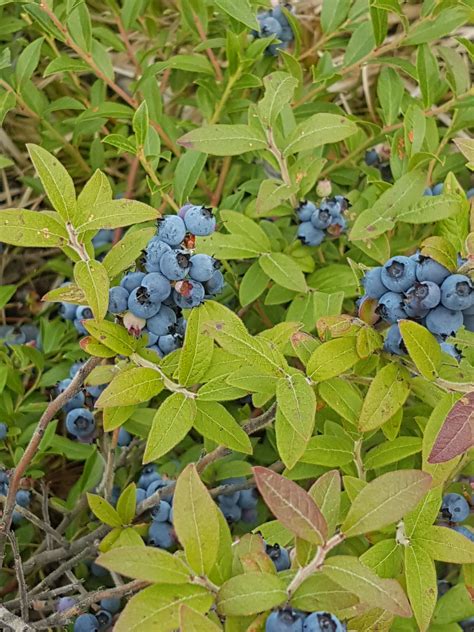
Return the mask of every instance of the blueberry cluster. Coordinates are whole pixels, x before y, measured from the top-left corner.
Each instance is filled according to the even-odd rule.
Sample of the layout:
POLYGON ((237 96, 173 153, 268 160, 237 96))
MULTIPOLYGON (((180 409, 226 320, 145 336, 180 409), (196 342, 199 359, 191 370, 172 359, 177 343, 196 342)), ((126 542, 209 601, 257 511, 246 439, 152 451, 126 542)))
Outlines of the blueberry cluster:
MULTIPOLYGON (((289 44, 293 41, 294 35, 287 17, 279 5, 267 11, 260 12, 257 17, 260 27, 259 31, 252 31, 252 35, 256 38, 265 38, 274 36, 279 42, 271 43, 265 50, 266 54, 274 56, 278 55, 278 50, 287 48, 289 44)), ((291 11, 291 5, 287 3, 283 6, 289 11, 291 11)))
MULTIPOLYGON (((31 493, 27 490, 21 489, 17 491, 15 500, 17 505, 24 508, 28 508, 31 503, 31 493)), ((1 469, 0 474, 0 495, 5 496, 8 494, 9 486, 9 476, 7 472, 1 469)), ((24 519, 21 513, 17 511, 14 511, 12 517, 12 522, 16 525, 20 523, 24 519)))
MULTIPOLYGON (((118 613, 121 608, 121 600, 117 598, 106 598, 100 601, 100 609, 94 614, 87 613, 79 615, 74 623, 74 632, 102 632, 108 629, 112 623, 114 614, 118 613)), ((57 605, 57 611, 63 611, 68 609, 74 605, 74 601, 70 598, 62 598, 57 605), (72 602, 72 605, 68 605, 72 602)))
MULTIPOLYGON (((444 185, 443 183, 438 183, 432 186, 426 188, 423 194, 425 196, 435 196, 439 195, 443 193, 444 185)), ((470 199, 474 196, 474 188, 470 188, 470 189, 466 191, 467 198, 470 199)))
MULTIPOLYGON (((148 544, 155 547, 166 549, 171 549, 176 545, 177 541, 173 526, 173 495, 163 497, 160 501, 151 511, 151 515, 152 521, 148 529, 147 540, 148 544)), ((162 478, 154 465, 151 464, 144 467, 137 482, 136 499, 137 505, 159 490, 171 484, 170 480, 162 478)))
POLYGON ((368 299, 378 302, 375 312, 382 320, 390 324, 385 341, 385 350, 401 356, 406 352, 398 324, 400 319, 408 319, 420 322, 436 337, 444 351, 456 358, 460 356, 454 346, 447 343, 446 338, 456 333, 463 324, 470 331, 474 331, 474 290, 472 282, 467 276, 460 274, 453 274, 445 267, 433 259, 417 254, 408 257, 404 256, 394 256, 382 266, 371 269, 365 275, 362 281, 365 293, 359 304, 360 310, 368 299))
MULTIPOLYGON (((233 492, 232 494, 221 495, 217 496, 217 501, 220 509, 229 524, 237 523, 241 520, 248 524, 254 524, 257 519, 257 514, 258 494, 256 488, 252 488, 233 492)), ((222 484, 228 485, 245 483, 246 478, 230 478, 222 481, 222 484)))
POLYGON ((297 216, 300 223, 297 232, 297 237, 303 245, 314 246, 319 246, 326 237, 338 237, 345 231, 347 224, 344 214, 350 205, 347 199, 340 195, 329 198, 324 198, 319 205, 309 201, 302 201, 296 211, 297 216))
POLYGON ((470 506, 465 497, 457 493, 448 493, 443 498, 441 509, 441 513, 443 518, 453 525, 452 528, 474 542, 474 531, 472 531, 465 526, 458 524, 465 521, 470 516, 470 506))
POLYGON ((295 609, 285 608, 272 612, 266 620, 265 632, 344 632, 346 628, 335 615, 327 612, 314 612, 309 614, 295 609))

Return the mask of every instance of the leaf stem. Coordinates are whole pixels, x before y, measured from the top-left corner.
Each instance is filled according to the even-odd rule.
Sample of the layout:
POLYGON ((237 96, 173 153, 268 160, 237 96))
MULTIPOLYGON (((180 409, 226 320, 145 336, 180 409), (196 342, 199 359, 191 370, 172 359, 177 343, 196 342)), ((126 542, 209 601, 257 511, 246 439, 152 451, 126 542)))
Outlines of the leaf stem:
MULTIPOLYGON (((162 184, 152 166, 145 156, 143 148, 139 148, 137 155, 140 162, 142 166, 154 184, 159 188, 161 188, 162 184)), ((171 196, 170 196, 165 192, 161 190, 160 193, 162 197, 168 204, 176 213, 179 211, 179 207, 176 203, 171 196)))
MULTIPOLYGON (((270 126, 267 131, 267 139, 269 151, 273 154, 278 163, 282 179, 287 186, 292 187, 293 185, 289 171, 287 162, 283 154, 276 144, 272 128, 270 126)), ((298 205, 298 201, 296 195, 292 194, 289 199, 291 204, 295 209, 298 205)))
POLYGON ((141 357, 141 356, 135 353, 131 355, 131 360, 139 366, 152 369, 159 373, 163 380, 164 387, 170 391, 181 393, 190 399, 196 399, 197 395, 195 392, 190 391, 187 389, 169 379, 160 367, 154 363, 141 357))

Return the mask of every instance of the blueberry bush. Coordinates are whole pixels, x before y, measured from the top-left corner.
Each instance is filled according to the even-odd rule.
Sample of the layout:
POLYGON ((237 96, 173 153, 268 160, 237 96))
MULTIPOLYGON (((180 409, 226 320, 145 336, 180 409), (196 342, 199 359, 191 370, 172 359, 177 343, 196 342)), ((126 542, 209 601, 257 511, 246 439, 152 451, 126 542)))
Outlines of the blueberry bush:
POLYGON ((474 97, 471 82, 473 0, 143 0, 1 0, 0 5, 0 502, 0 621, 2 630, 245 632, 450 632, 474 630, 474 217, 473 213, 474 97))

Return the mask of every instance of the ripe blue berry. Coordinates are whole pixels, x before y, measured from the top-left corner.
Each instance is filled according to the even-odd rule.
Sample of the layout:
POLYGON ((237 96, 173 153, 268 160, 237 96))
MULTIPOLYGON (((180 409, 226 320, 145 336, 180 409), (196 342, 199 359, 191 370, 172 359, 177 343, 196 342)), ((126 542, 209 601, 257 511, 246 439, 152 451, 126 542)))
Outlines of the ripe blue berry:
POLYGON ((120 611, 121 607, 121 602, 120 598, 109 597, 111 598, 105 598, 100 601, 100 605, 102 609, 106 610, 113 614, 115 614, 120 611))
POLYGON ((98 621, 101 630, 105 630, 106 629, 111 625, 113 617, 111 613, 107 610, 105 609, 101 609, 95 615, 98 621))
POLYGON ((171 286, 169 280, 159 272, 155 272, 146 275, 141 282, 141 288, 144 288, 150 300, 155 303, 159 302, 160 303, 167 299, 171 293, 171 286))
POLYGON ((74 625, 74 632, 99 632, 99 623, 97 619, 94 615, 90 614, 82 614, 75 620, 74 625))
POLYGON ((109 300, 108 311, 113 314, 117 314, 123 312, 127 310, 128 303, 129 293, 124 287, 120 286, 116 286, 109 289, 109 300))
POLYGON ((464 325, 467 331, 474 332, 474 315, 466 314, 464 316, 464 325))
POLYGON ((258 517, 258 513, 257 509, 242 509, 242 513, 241 520, 247 524, 249 524, 253 525, 257 523, 258 517))
MULTIPOLYGON (((84 406, 85 399, 84 392, 80 391, 75 394, 73 398, 68 401, 63 407, 66 412, 84 406)), ((58 383, 57 388, 57 393, 59 394, 65 391, 65 389, 72 383, 72 378, 66 378, 58 383)))
POLYGON ((454 310, 461 310, 468 309, 473 305, 474 299, 474 293, 472 283, 468 277, 460 274, 453 274, 446 278, 441 285, 441 302, 446 308, 454 310))
POLYGON ((154 344, 156 345, 149 346, 148 349, 150 351, 154 352, 160 359, 164 357, 164 355, 158 344, 154 344))
POLYGON ((138 272, 130 272, 123 277, 120 283, 121 286, 126 289, 129 293, 140 286, 142 280, 145 276, 145 273, 136 271, 138 272))
POLYGON ((128 301, 128 308, 133 315, 139 318, 148 319, 157 314, 161 306, 159 302, 152 301, 148 296, 147 291, 140 286, 131 292, 128 301))
POLYGON ((148 243, 145 251, 146 257, 146 263, 152 267, 157 271, 159 270, 159 264, 162 256, 165 252, 169 252, 172 247, 157 236, 154 236, 148 243))
POLYGON ((433 196, 433 192, 431 188, 429 187, 428 187, 424 190, 423 195, 424 196, 433 196))
POLYGON ((145 490, 154 482, 157 480, 161 480, 161 476, 156 470, 155 465, 148 465, 143 468, 140 476, 137 483, 138 487, 139 487, 145 490))
POLYGON ((273 35, 277 37, 281 34, 282 30, 281 24, 274 18, 270 16, 266 16, 259 20, 260 26, 260 33, 261 37, 269 37, 273 35))
POLYGON ((2 495, 6 496, 8 492, 9 482, 9 478, 5 471, 0 471, 0 495, 2 495))
POLYGON ((189 275, 191 279, 204 283, 210 280, 214 273, 219 263, 212 257, 206 254, 195 254, 189 259, 190 267, 189 275))
POLYGON ((281 571, 288 570, 291 564, 290 561, 289 554, 287 549, 276 544, 272 545, 266 544, 266 551, 267 555, 271 558, 274 564, 277 571, 281 571))
POLYGON ((76 317, 77 305, 71 303, 61 302, 59 309, 59 315, 64 319, 73 321, 76 317))
POLYGON ((365 163, 369 166, 374 166, 378 164, 379 162, 379 158, 376 149, 372 149, 365 152, 365 158, 364 156, 365 163))
POLYGON ((26 508, 30 505, 31 501, 31 495, 29 491, 25 490, 19 490, 16 494, 15 503, 24 508, 26 508))
POLYGON ((93 576, 98 577, 107 577, 109 574, 107 569, 99 565, 94 562, 90 562, 90 570, 93 576))
POLYGON ((426 318, 426 326, 432 334, 444 336, 454 335, 463 323, 463 317, 462 312, 458 311, 450 310, 441 305, 440 305, 429 312, 426 318))
POLYGON ((152 521, 148 531, 147 541, 149 545, 165 549, 171 549, 175 543, 175 538, 172 525, 167 522, 160 522, 152 521))
POLYGON ((406 313, 403 307, 403 295, 395 292, 386 292, 379 300, 378 305, 375 311, 383 320, 391 324, 396 323, 398 320, 406 318, 406 313))
POLYGON ((316 210, 316 206, 313 202, 304 200, 305 201, 301 201, 296 211, 297 216, 300 222, 309 222, 311 219, 313 214, 316 210))
POLYGON ((406 292, 405 301, 405 310, 409 305, 412 310, 422 309, 431 309, 435 307, 439 304, 441 295, 440 289, 438 285, 432 282, 426 281, 428 282, 418 282, 406 292))
POLYGON ((70 608, 74 607, 75 603, 76 603, 74 598, 70 597, 62 597, 57 601, 56 606, 56 611, 59 612, 63 612, 70 609, 70 608))
POLYGON ((252 489, 241 490, 239 499, 238 503, 241 508, 246 510, 253 509, 257 506, 258 502, 258 496, 257 492, 255 488, 250 488, 252 489))
POLYGON ((381 274, 381 280, 386 287, 393 292, 403 292, 412 287, 416 279, 415 273, 417 264, 414 260, 404 256, 396 256, 388 260, 383 267, 381 274))
POLYGON ((8 431, 8 426, 4 422, 0 422, 0 441, 2 441, 7 437, 8 431))
POLYGON ((95 431, 95 420, 93 415, 87 408, 77 408, 68 412, 66 419, 66 428, 70 434, 76 437, 88 437, 95 431))
MULTIPOLYGON (((161 479, 153 481, 147 488, 146 491, 146 497, 148 498, 153 495, 156 491, 168 487, 172 482, 168 480, 161 479)), ((164 496, 161 498, 167 502, 171 503, 172 496, 164 496)))
POLYGON ((376 267, 368 270, 362 280, 362 284, 364 288, 366 296, 370 298, 378 299, 386 293, 387 289, 382 282, 381 277, 382 267, 376 267))
POLYGON ((185 278, 189 272, 190 268, 190 259, 189 255, 183 252, 173 250, 166 253, 161 257, 160 264, 160 271, 168 280, 173 281, 181 280, 185 278))
POLYGON ((461 357, 460 353, 457 350, 455 346, 449 343, 445 342, 441 342, 440 345, 442 351, 453 357, 455 359, 459 361, 461 357))
POLYGON ((265 632, 302 632, 303 626, 304 615, 301 614, 290 609, 285 609, 272 612, 267 619, 265 625, 265 632))
POLYGON ((464 526, 461 525, 457 525, 451 528, 461 534, 470 540, 474 542, 474 532, 472 531, 468 528, 464 526))
POLYGON ((84 362, 80 361, 74 362, 71 366, 69 373, 69 377, 72 378, 75 376, 77 372, 81 369, 84 364, 84 362))
POLYGON ((345 628, 336 616, 326 612, 315 612, 306 617, 303 627, 303 632, 344 632, 345 628))
POLYGON ((91 308, 87 306, 78 306, 76 312, 76 320, 80 320, 79 321, 93 318, 93 314, 91 308))
POLYGON ((122 427, 121 426, 119 433, 117 442, 119 447, 124 447, 129 445, 132 439, 132 437, 130 433, 122 427))
POLYGON ((224 287, 225 283, 224 277, 220 270, 215 270, 212 276, 204 285, 206 295, 214 296, 220 293, 224 287))
POLYGON ((196 206, 192 205, 187 209, 184 218, 184 222, 186 226, 186 230, 197 236, 207 236, 213 233, 215 229, 216 221, 211 209, 201 206, 196 206))
POLYGON ((136 506, 137 506, 146 499, 146 490, 140 487, 137 487, 136 492, 136 506))
POLYGON ((319 208, 316 208, 312 215, 310 220, 314 227, 320 230, 326 229, 331 223, 332 217, 331 213, 327 210, 319 208))
POLYGON ((404 355, 406 351, 398 324, 394 324, 388 329, 384 344, 384 350, 390 353, 398 355, 404 355))
POLYGON ((177 306, 183 309, 188 309, 199 306, 203 302, 205 295, 205 290, 203 285, 197 281, 189 280, 185 280, 176 284, 175 289, 173 294, 174 300, 177 306))
POLYGON ((157 314, 147 320, 147 329, 153 334, 157 336, 164 336, 168 334, 170 330, 176 323, 177 318, 175 312, 169 307, 162 305, 157 314))
POLYGON ((160 522, 164 522, 168 521, 171 508, 170 504, 162 499, 158 505, 154 507, 151 511, 151 516, 153 521, 160 522))
POLYGON ((452 522, 462 522, 470 515, 470 508, 468 502, 462 495, 455 493, 449 493, 444 496, 442 501, 441 512, 444 518, 452 522))
POLYGON ((164 355, 166 355, 179 348, 182 346, 182 337, 177 334, 167 334, 159 337, 158 342, 158 346, 164 355))
POLYGON ((167 215, 158 221, 158 227, 157 236, 166 243, 171 246, 178 246, 184 239, 186 232, 186 227, 182 219, 176 215, 167 215))
POLYGON ((419 282, 430 281, 440 285, 450 274, 449 270, 436 261, 429 257, 419 256, 419 260, 416 267, 416 277, 419 282))
POLYGON ((443 192, 444 186, 444 184, 442 183, 436 183, 432 188, 432 193, 434 196, 439 195, 443 192))
POLYGON ((228 524, 231 525, 236 523, 240 521, 242 516, 242 509, 237 505, 233 505, 229 507, 220 505, 220 508, 228 524))
POLYGON ((177 321, 176 326, 176 332, 184 338, 186 330, 187 321, 183 317, 179 317, 177 321))
POLYGON ((321 229, 315 228, 311 221, 306 221, 299 224, 297 231, 297 237, 301 242, 304 245, 315 247, 321 244, 325 238, 325 234, 321 229))

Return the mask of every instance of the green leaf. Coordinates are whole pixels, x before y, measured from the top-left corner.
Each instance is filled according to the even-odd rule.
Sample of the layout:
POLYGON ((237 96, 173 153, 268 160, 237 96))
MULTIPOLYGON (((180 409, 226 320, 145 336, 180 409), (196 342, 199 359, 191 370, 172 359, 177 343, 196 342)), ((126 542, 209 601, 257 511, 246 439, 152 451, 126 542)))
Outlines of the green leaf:
POLYGON ((448 194, 442 194, 435 196, 425 196, 413 206, 398 214, 397 219, 399 221, 411 224, 428 224, 445 219, 459 213, 462 209, 462 205, 460 200, 457 196, 448 194))
POLYGON ((33 144, 27 144, 28 152, 46 193, 51 203, 65 221, 69 222, 74 224, 76 209, 76 196, 73 181, 66 170, 56 157, 40 146, 33 144))
POLYGON ((45 37, 41 37, 36 39, 27 45, 22 51, 18 57, 15 70, 16 79, 18 91, 21 91, 25 84, 32 76, 40 61, 41 49, 45 37))
POLYGON ((100 521, 112 527, 122 527, 122 521, 118 513, 114 507, 103 498, 97 495, 87 493, 87 498, 90 509, 100 521))
POLYGON ((147 105, 146 101, 143 101, 137 109, 134 115, 132 120, 132 124, 133 130, 135 134, 137 146, 142 148, 145 144, 148 132, 149 122, 149 117, 147 105))
POLYGON ((203 436, 213 441, 230 449, 247 454, 252 454, 252 446, 249 437, 242 428, 224 406, 216 402, 197 400, 197 414, 194 423, 195 429, 203 436))
POLYGON ((404 44, 409 45, 416 45, 429 42, 433 42, 447 35, 456 31, 458 27, 464 23, 468 18, 470 10, 467 6, 463 7, 450 6, 437 14, 434 19, 422 20, 411 29, 410 35, 405 39, 404 44))
POLYGON ((248 392, 267 393, 271 395, 275 395, 278 379, 275 375, 270 375, 266 372, 261 370, 257 367, 251 365, 240 368, 232 373, 227 378, 227 383, 248 392))
POLYGON ((250 151, 255 151, 266 148, 267 142, 263 135, 246 125, 210 125, 196 129, 186 134, 179 139, 178 143, 188 149, 194 149, 208 154, 222 156, 229 156, 238 155, 250 151))
POLYGON ((249 267, 243 276, 239 288, 239 301, 243 308, 255 300, 264 292, 268 285, 269 278, 263 271, 257 260, 249 267))
POLYGON ((425 549, 428 554, 434 559, 439 561, 456 564, 470 564, 474 563, 474 542, 467 538, 463 534, 459 533, 448 527, 431 526, 423 531, 417 531, 413 541, 425 549))
POLYGON ((220 376, 210 380, 199 389, 198 396, 199 401, 231 401, 246 396, 246 391, 228 384, 224 376, 220 376))
POLYGON ((423 326, 413 321, 405 320, 401 320, 399 323, 400 330, 404 343, 411 358, 422 376, 431 381, 435 380, 438 376, 438 370, 441 365, 441 348, 435 337, 423 326))
POLYGON ((192 193, 196 184, 207 161, 207 154, 197 151, 189 150, 181 155, 175 168, 173 180, 173 189, 175 198, 178 204, 184 204, 192 193))
POLYGON ((442 490, 440 485, 431 489, 413 510, 406 514, 404 518, 405 532, 408 538, 411 538, 419 533, 423 534, 427 528, 431 526, 438 516, 441 503, 442 490))
POLYGON ((354 459, 354 446, 353 442, 350 438, 343 435, 339 436, 319 435, 311 438, 304 453, 301 457, 301 462, 318 465, 323 465, 328 467, 341 466, 348 464, 354 459))
POLYGON ((2 242, 18 246, 31 247, 62 247, 66 245, 68 241, 68 237, 66 229, 59 216, 29 210, 17 209, 7 209, 1 211, 0 218, 0 231, 2 242))
POLYGON ((258 105, 258 109, 259 115, 263 123, 267 126, 272 126, 275 122, 282 109, 292 100, 295 89, 299 81, 287 73, 277 71, 267 75, 264 79, 265 94, 258 105))
POLYGON ((8 302, 15 293, 16 289, 17 289, 15 285, 4 285, 0 287, 0 309, 3 309, 8 302))
POLYGON ((369 451, 364 458, 364 464, 366 469, 377 469, 393 463, 396 463, 409 456, 421 452, 422 446, 422 439, 418 437, 401 436, 396 438, 392 441, 387 442, 379 445, 369 451))
POLYGON ((333 556, 326 559, 323 568, 324 573, 332 580, 347 590, 357 595, 361 601, 372 606, 382 608, 403 617, 411 617, 410 605, 404 592, 397 580, 379 578, 373 571, 359 561, 355 556, 346 556, 333 556))
POLYGON ((112 279, 125 270, 132 266, 150 240, 156 233, 156 228, 142 228, 144 229, 127 232, 123 238, 111 248, 103 259, 102 263, 107 272, 110 279, 112 279))
POLYGON ((285 584, 281 578, 274 574, 254 572, 250 572, 230 578, 221 588, 217 597, 217 609, 220 614, 230 617, 236 617, 256 614, 277 606, 285 602, 286 598, 285 584))
POLYGON ((403 558, 402 545, 399 545, 394 538, 389 538, 378 542, 372 546, 359 558, 362 563, 376 572, 379 577, 388 578, 393 578, 398 576, 402 573, 403 567, 403 558))
POLYGON ((410 393, 409 376, 406 370, 400 364, 392 363, 379 370, 370 385, 364 401, 358 424, 360 432, 367 432, 378 427, 390 419, 404 404, 410 393))
POLYGON ((220 214, 225 226, 230 233, 236 233, 242 237, 253 241, 258 248, 260 252, 271 251, 272 245, 269 238, 264 230, 259 224, 243 214, 232 210, 221 210, 220 214))
POLYGON ((319 385, 319 394, 329 407, 336 411, 342 418, 350 422, 351 424, 356 425, 358 421, 362 407, 363 400, 357 388, 349 382, 341 378, 336 377, 325 381, 319 385))
POLYGON ((179 611, 179 629, 188 632, 220 632, 221 628, 207 617, 204 615, 197 612, 184 604, 182 604, 179 611))
POLYGON ((103 345, 118 354, 129 356, 133 354, 138 348, 139 342, 136 338, 127 332, 125 328, 118 324, 107 321, 96 322, 92 320, 86 320, 84 325, 88 332, 98 340, 103 345))
POLYGON ((291 257, 282 253, 271 253, 260 256, 259 264, 267 276, 281 286, 288 289, 300 292, 308 291, 304 275, 301 269, 291 257))
POLYGON ((419 627, 420 632, 426 632, 429 626, 436 604, 438 594, 436 570, 433 560, 429 554, 422 548, 415 543, 405 547, 405 575, 406 579, 408 596, 410 600, 414 615, 419 627))
POLYGON ((385 66, 380 73, 377 84, 377 94, 384 116, 384 120, 387 125, 391 125, 397 120, 403 98, 404 90, 404 85, 402 80, 398 73, 392 68, 385 66))
POLYGON ((360 359, 356 350, 356 338, 351 336, 331 340, 321 345, 314 351, 309 360, 307 366, 307 375, 314 381, 323 381, 338 376, 346 371, 356 363, 360 359))
POLYGON ((298 125, 290 136, 284 149, 284 155, 287 156, 302 151, 313 149, 320 146, 341 141, 351 136, 357 132, 357 127, 355 123, 344 117, 339 115, 324 113, 318 113, 313 115, 298 125))
POLYGON ((121 494, 117 502, 116 510, 121 520, 123 525, 131 524, 135 515, 136 503, 136 487, 135 483, 130 483, 121 494))
POLYGON ((136 407, 132 405, 129 406, 105 407, 103 411, 103 426, 105 431, 109 432, 123 425, 132 415, 136 408, 136 407))
POLYGON ((178 586, 171 584, 158 584, 146 588, 131 598, 128 602, 119 619, 114 625, 114 632, 142 632, 146 630, 150 632, 165 630, 173 630, 177 628, 179 623, 179 609, 183 603, 198 611, 205 612, 210 608, 213 602, 213 597, 206 589, 199 586, 182 584, 178 586))
POLYGON ((268 179, 262 181, 259 189, 255 206, 255 212, 258 217, 264 217, 273 215, 272 211, 284 203, 299 190, 296 184, 291 186, 276 179, 268 179))
POLYGON ((232 546, 233 542, 229 526, 224 516, 220 510, 217 513, 219 524, 219 533, 217 545, 216 563, 209 575, 209 579, 218 585, 221 585, 232 575, 233 550, 232 546))
POLYGON ((162 584, 186 584, 190 578, 190 570, 180 558, 162 549, 151 547, 141 547, 122 547, 118 549, 113 549, 101 555, 96 561, 101 566, 127 577, 162 584))
POLYGON ((136 224, 152 220, 156 220, 159 216, 159 212, 154 208, 139 201, 122 198, 98 203, 91 208, 88 217, 82 220, 82 222, 77 228, 78 233, 90 230, 99 230, 105 228, 109 229, 136 224))
POLYGON ((431 476, 418 470, 402 470, 386 473, 375 479, 363 488, 355 499, 341 528, 345 535, 349 537, 375 531, 398 521, 406 513, 415 507, 421 499, 429 490, 432 482, 431 476))
POLYGON ((93 260, 87 261, 80 261, 75 264, 74 271, 74 276, 76 283, 83 291, 85 295, 87 303, 91 308, 97 322, 105 318, 108 309, 109 297, 109 280, 106 268, 100 262, 93 260))
POLYGON ((201 481, 197 472, 195 464, 189 464, 182 472, 177 480, 173 503, 173 524, 179 540, 183 547, 188 563, 199 575, 205 575, 211 571, 217 559, 218 542, 215 535, 219 533, 219 520, 217 512, 217 508, 208 491, 201 481))
POLYGON ((207 57, 203 55, 193 54, 178 54, 169 57, 166 61, 157 62, 148 67, 141 80, 140 79, 140 84, 149 77, 153 76, 162 71, 169 68, 186 71, 187 72, 210 75, 214 74, 213 68, 207 57))
POLYGON ((405 212, 422 197, 426 182, 425 173, 418 171, 412 171, 400 177, 391 188, 384 192, 370 208, 364 211, 357 217, 350 234, 350 239, 355 241, 374 238, 392 228, 400 215, 405 212))
POLYGON ((439 79, 439 70, 436 58, 432 52, 430 45, 424 44, 417 48, 417 53, 416 64, 419 83, 421 92, 423 99, 423 104, 425 108, 429 108, 435 101, 435 97, 439 79))
POLYGON ((96 204, 112 200, 113 194, 111 186, 107 177, 103 172, 97 169, 88 181, 87 181, 77 199, 76 221, 79 223, 86 220, 91 210, 96 204))
POLYGON ((43 73, 44 78, 56 73, 69 72, 75 73, 86 72, 90 72, 90 67, 87 63, 80 59, 73 58, 66 55, 61 55, 54 59, 48 64, 43 73))
POLYGON ((309 493, 320 509, 328 525, 328 533, 330 534, 334 532, 339 521, 341 498, 341 476, 337 470, 331 470, 318 478, 309 490, 309 493))
POLYGON ((123 152, 129 153, 133 155, 137 154, 137 149, 136 144, 133 138, 127 138, 120 134, 109 134, 102 139, 102 143, 103 142, 116 148, 123 152))
POLYGON ((376 4, 375 0, 372 0, 369 9, 372 27, 376 46, 380 46, 384 41, 387 34, 388 28, 388 15, 386 10, 379 8, 376 4))
POLYGON ((324 33, 331 33, 337 30, 338 27, 345 21, 351 5, 351 0, 324 0, 322 5, 321 18, 321 27, 324 33))
POLYGON ((205 304, 191 310, 187 322, 184 344, 181 350, 178 367, 178 379, 179 383, 185 386, 198 383, 209 367, 212 358, 213 342, 211 338, 203 334, 203 324, 207 317, 205 304))
POLYGON ((154 416, 147 442, 143 459, 143 463, 147 463, 155 460, 167 453, 185 437, 193 425, 197 410, 195 401, 185 396, 184 394, 176 392, 169 396, 161 405, 154 416))
POLYGON ((353 33, 345 49, 343 66, 347 67, 358 62, 370 53, 375 46, 375 41, 373 28, 370 20, 367 20, 360 23, 353 33))
POLYGON ((250 5, 249 0, 241 0, 237 3, 232 0, 215 0, 215 5, 230 16, 250 29, 259 31, 259 25, 256 19, 255 13, 250 5))
POLYGON ((321 571, 319 571, 311 576, 300 585, 294 593, 291 600, 292 607, 308 612, 323 611, 331 611, 336 612, 356 605, 358 601, 357 597, 351 592, 343 588, 337 584, 321 571))
POLYGON ((295 483, 264 467, 256 466, 253 470, 257 487, 265 502, 276 518, 290 531, 304 540, 313 544, 321 544, 327 536, 327 524, 317 505, 305 490, 295 483))
POLYGON ((426 257, 430 257, 453 272, 457 269, 457 252, 454 246, 448 240, 443 237, 433 236, 424 240, 421 245, 420 254, 426 257))

